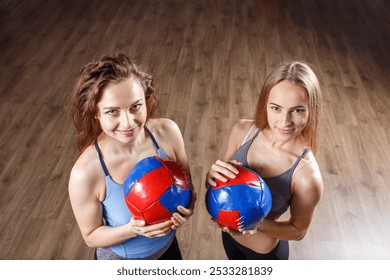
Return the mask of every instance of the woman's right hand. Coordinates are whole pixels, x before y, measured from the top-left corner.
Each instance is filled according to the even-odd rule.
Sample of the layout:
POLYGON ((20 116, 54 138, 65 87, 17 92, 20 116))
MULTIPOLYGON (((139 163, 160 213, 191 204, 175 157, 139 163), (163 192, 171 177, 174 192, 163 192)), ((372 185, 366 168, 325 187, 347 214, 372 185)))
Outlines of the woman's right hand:
POLYGON ((156 224, 148 225, 146 225, 145 221, 141 220, 137 220, 133 217, 132 217, 129 223, 133 231, 136 235, 141 235, 149 238, 160 237, 165 236, 170 232, 172 224, 171 220, 170 220, 156 224))
POLYGON ((209 185, 215 186, 218 184, 214 181, 219 180, 223 182, 227 182, 228 179, 234 179, 238 173, 238 171, 235 165, 241 165, 243 164, 235 160, 229 161, 231 162, 226 162, 218 159, 211 167, 209 172, 207 173, 206 184, 206 188, 209 185))

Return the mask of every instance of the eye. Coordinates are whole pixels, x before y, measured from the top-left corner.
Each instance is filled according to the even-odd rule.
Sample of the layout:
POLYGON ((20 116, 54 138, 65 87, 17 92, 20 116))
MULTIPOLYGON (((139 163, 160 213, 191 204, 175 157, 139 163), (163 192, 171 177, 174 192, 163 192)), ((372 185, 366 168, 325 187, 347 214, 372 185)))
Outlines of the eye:
POLYGON ((280 107, 278 106, 272 105, 271 104, 270 109, 277 112, 278 111, 280 111, 280 107))
POLYGON ((116 110, 112 109, 114 110, 109 110, 105 112, 106 115, 113 116, 117 115, 117 110, 116 110))
POLYGON ((302 113, 306 111, 304 108, 297 108, 292 111, 294 113, 302 113))
POLYGON ((135 111, 139 110, 142 106, 144 104, 141 103, 140 103, 133 105, 130 109, 130 110, 135 111))

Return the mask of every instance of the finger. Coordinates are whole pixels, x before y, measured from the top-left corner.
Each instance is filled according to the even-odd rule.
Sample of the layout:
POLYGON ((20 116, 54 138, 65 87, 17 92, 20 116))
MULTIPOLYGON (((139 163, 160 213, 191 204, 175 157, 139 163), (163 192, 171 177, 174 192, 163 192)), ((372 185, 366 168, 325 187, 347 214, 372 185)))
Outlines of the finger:
POLYGON ((182 225, 187 221, 182 219, 184 218, 179 215, 180 214, 174 213, 172 218, 171 219, 172 224, 171 227, 173 229, 177 229, 181 227, 182 227, 182 225))
POLYGON ((214 181, 216 180, 210 176, 208 176, 207 179, 208 186, 207 184, 206 187, 207 189, 211 184, 211 186, 215 186, 218 184, 214 181))
POLYGON ((141 228, 142 232, 143 230, 143 235, 150 238, 151 237, 166 236, 164 235, 168 234, 171 229, 172 222, 170 220, 168 221, 154 225, 149 226, 141 228))
POLYGON ((216 222, 216 219, 215 221, 212 217, 211 219, 212 223, 219 229, 223 231, 223 227, 216 222))
POLYGON ((239 172, 238 170, 233 164, 229 163, 219 160, 217 160, 216 164, 213 164, 211 170, 211 175, 215 178, 220 179, 215 175, 219 175, 215 173, 219 173, 229 178, 234 179, 239 172))
POLYGON ((132 216, 130 223, 134 226, 142 227, 146 225, 146 222, 143 220, 138 220, 133 217, 132 216))
POLYGON ((242 234, 248 236, 253 235, 257 233, 257 229, 255 228, 251 229, 249 229, 242 231, 242 234))
POLYGON ((171 229, 171 227, 170 227, 163 229, 159 230, 146 233, 145 234, 146 237, 150 238, 166 236, 170 231, 171 229))
POLYGON ((166 221, 156 224, 149 225, 142 227, 144 230, 144 232, 148 232, 159 231, 169 228, 171 225, 171 221, 169 220, 167 221, 166 221))
POLYGON ((239 162, 235 160, 228 162, 223 161, 218 159, 215 164, 225 168, 226 169, 227 169, 233 173, 236 174, 240 173, 239 172, 237 168, 231 163, 235 163, 235 162, 239 163, 239 162))
POLYGON ((236 160, 231 160, 230 163, 241 166, 242 166, 244 165, 240 162, 236 160))
POLYGON ((227 182, 228 180, 228 178, 232 179, 236 178, 235 177, 234 173, 233 173, 228 170, 224 168, 215 168, 219 170, 211 171, 210 170, 210 174, 209 183, 211 184, 214 182, 216 185, 215 181, 218 180, 222 182, 227 182))
POLYGON ((171 220, 174 225, 178 227, 182 226, 187 220, 186 218, 182 216, 178 213, 174 213, 171 220))
POLYGON ((177 213, 173 213, 173 216, 171 220, 174 224, 174 225, 179 227, 185 223, 186 221, 187 223, 188 218, 193 215, 193 211, 192 209, 188 209, 181 206, 178 206, 177 208, 178 212, 177 213))
POLYGON ((177 208, 179 215, 183 216, 187 218, 188 218, 193 215, 193 209, 189 208, 186 208, 180 205, 177 208))

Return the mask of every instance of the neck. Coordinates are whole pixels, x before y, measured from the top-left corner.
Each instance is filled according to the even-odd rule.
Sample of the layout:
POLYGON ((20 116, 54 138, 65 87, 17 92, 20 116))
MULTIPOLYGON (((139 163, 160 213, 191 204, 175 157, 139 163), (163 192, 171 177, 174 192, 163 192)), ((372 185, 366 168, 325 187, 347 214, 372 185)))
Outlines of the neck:
POLYGON ((298 135, 298 136, 288 140, 284 140, 274 137, 276 136, 272 133, 271 129, 268 128, 263 130, 266 137, 269 141, 270 146, 273 148, 289 151, 293 151, 297 146, 301 146, 301 145, 304 141, 302 135, 298 135))
POLYGON ((118 140, 108 136, 105 134, 100 135, 98 139, 99 146, 103 146, 106 151, 107 152, 113 155, 119 154, 124 155, 128 155, 130 156, 140 152, 139 151, 140 147, 145 141, 146 136, 145 135, 146 131, 142 130, 134 140, 134 141, 128 143, 124 143, 119 141, 118 140))

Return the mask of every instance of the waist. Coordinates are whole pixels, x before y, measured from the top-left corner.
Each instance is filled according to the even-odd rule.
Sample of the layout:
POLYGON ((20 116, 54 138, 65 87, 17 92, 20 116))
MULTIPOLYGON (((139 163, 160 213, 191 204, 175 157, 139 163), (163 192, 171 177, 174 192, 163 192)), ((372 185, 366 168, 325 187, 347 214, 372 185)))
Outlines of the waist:
POLYGON ((166 249, 170 246, 175 237, 175 230, 171 230, 166 236, 150 238, 143 236, 138 236, 131 238, 124 242, 119 244, 108 247, 118 255, 124 258, 129 259, 154 259, 157 254, 164 253, 166 249))
POLYGON ((160 258, 171 245, 175 238, 174 234, 165 245, 161 248, 154 252, 147 255, 142 254, 138 255, 130 255, 132 256, 124 255, 120 255, 121 252, 118 252, 118 247, 114 248, 116 246, 106 247, 100 247, 96 249, 96 259, 101 260, 126 260, 130 259, 137 260, 135 259, 142 260, 155 260, 160 258))
POLYGON ((279 241, 279 239, 271 237, 262 233, 257 233, 254 235, 249 236, 243 235, 232 235, 233 239, 242 245, 258 253, 265 254, 266 254, 273 250, 277 245, 279 241))

